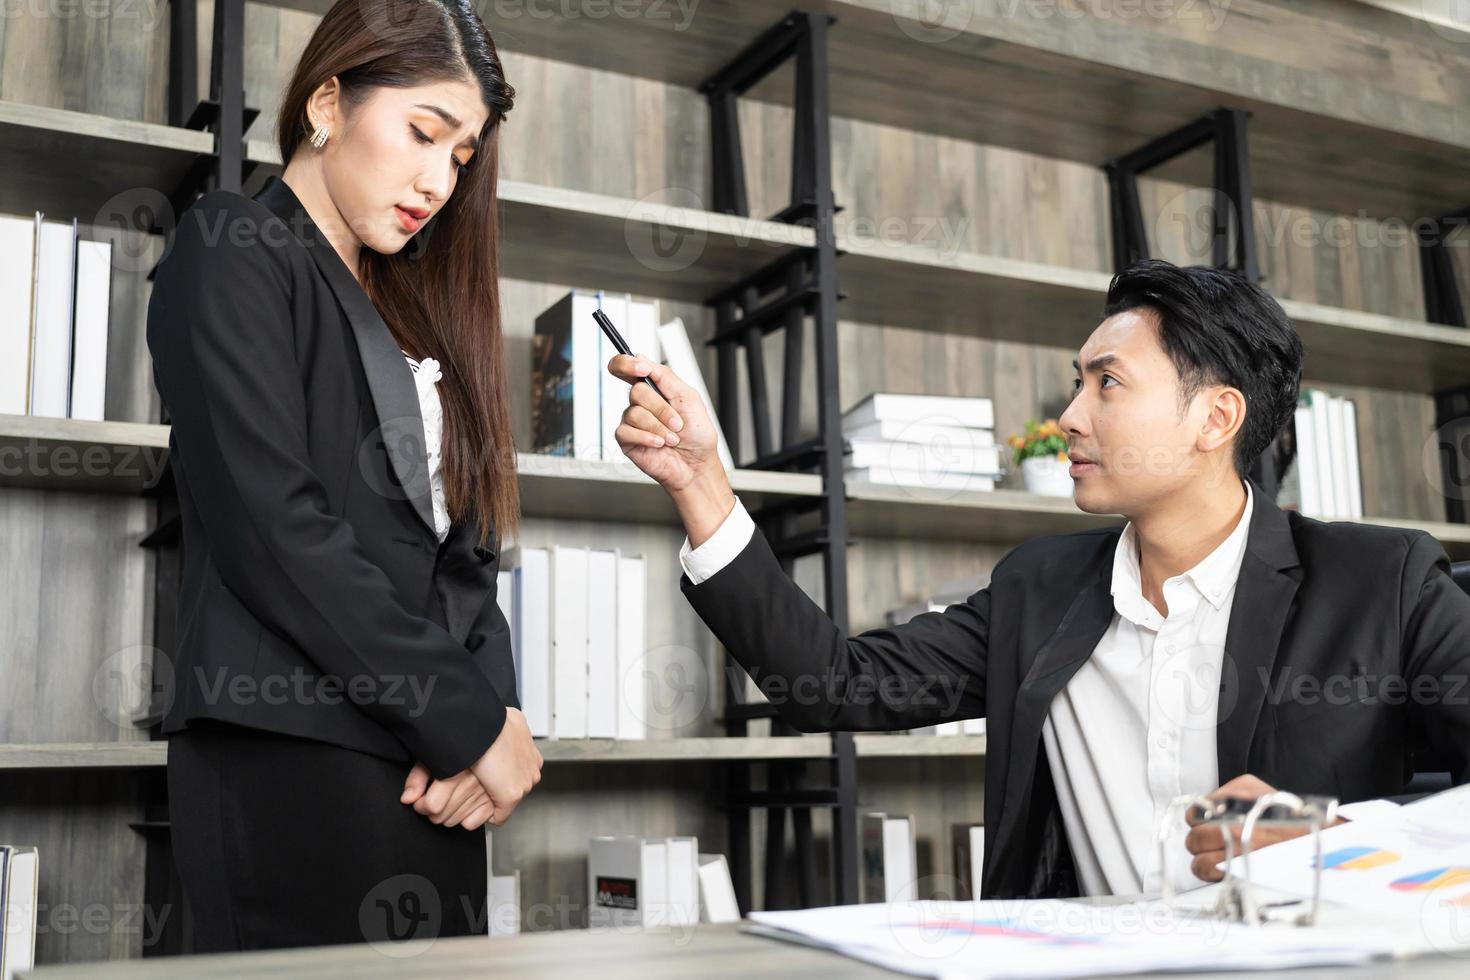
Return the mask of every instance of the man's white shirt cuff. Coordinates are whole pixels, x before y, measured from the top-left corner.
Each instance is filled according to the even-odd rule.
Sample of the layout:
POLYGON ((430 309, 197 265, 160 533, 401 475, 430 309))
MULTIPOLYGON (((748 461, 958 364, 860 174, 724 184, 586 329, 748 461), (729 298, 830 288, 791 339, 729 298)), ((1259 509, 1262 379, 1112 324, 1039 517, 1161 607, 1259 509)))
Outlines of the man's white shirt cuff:
POLYGON ((1336 812, 1338 816, 1350 821, 1359 821, 1393 816, 1400 808, 1398 804, 1390 800, 1382 799, 1370 799, 1353 803, 1339 805, 1336 812))
POLYGON ((733 509, 712 536, 698 547, 692 549, 687 535, 680 549, 679 559, 684 571, 695 585, 710 578, 737 557, 749 542, 755 529, 754 523, 737 495, 733 509))

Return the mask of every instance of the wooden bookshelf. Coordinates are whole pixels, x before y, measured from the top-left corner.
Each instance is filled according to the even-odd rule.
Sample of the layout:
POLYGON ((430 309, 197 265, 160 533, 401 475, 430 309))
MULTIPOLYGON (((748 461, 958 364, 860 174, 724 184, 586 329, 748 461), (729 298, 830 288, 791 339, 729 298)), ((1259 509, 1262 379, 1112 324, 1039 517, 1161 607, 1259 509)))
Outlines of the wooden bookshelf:
MULTIPOLYGON (((1037 536, 1121 525, 1124 519, 1117 515, 1090 514, 1079 510, 1070 498, 1045 497, 1013 490, 955 491, 849 483, 849 526, 854 533, 864 536, 1017 543, 1037 536)), ((1470 525, 1368 516, 1360 519, 1323 517, 1327 521, 1341 521, 1422 530, 1439 540, 1452 560, 1470 560, 1470 525)))
MULTIPOLYGON (((1012 490, 971 491, 889 486, 852 482, 848 484, 850 529, 867 537, 965 540, 1015 544, 1036 536, 1111 526, 1122 520, 1115 515, 1087 514, 1069 498, 1053 498, 1012 490)), ((0 415, 0 485, 121 493, 137 493, 167 465, 168 425, 0 415)), ((675 525, 678 517, 665 491, 628 461, 585 460, 519 452, 516 461, 526 516, 559 519, 607 519, 675 525), (594 499, 599 510, 588 509, 594 499)), ((782 499, 818 496, 821 484, 817 475, 738 469, 730 474, 732 487, 751 511, 782 499)), ((1367 516, 1359 522, 1424 530, 1437 538, 1453 560, 1470 559, 1470 525, 1367 516)))
MULTIPOLYGON (((691 302, 702 302, 726 283, 814 240, 810 228, 677 206, 506 180, 500 183, 504 225, 504 274, 525 280, 555 280, 575 268, 580 278, 620 289, 691 302)), ((1103 273, 963 251, 951 253, 921 244, 896 244, 839 232, 845 319, 1075 349, 1099 321, 1110 276, 1103 273)), ((51 190, 16 191, 15 210, 23 200, 44 200, 52 212, 94 217, 103 202, 124 189, 172 192, 194 154, 209 147, 209 134, 88 114, 0 102, 0 137, 14 137, 0 145, 21 147, 17 159, 42 160, 47 165, 19 168, 56 184, 51 190), (89 168, 86 180, 64 177, 66 163, 95 157, 118 161, 115 167, 89 168)), ((1470 378, 1470 332, 1437 324, 1287 299, 1281 305, 1296 324, 1309 353, 1303 375, 1312 380, 1431 394, 1470 378)), ((250 186, 280 169, 273 144, 254 139, 246 144, 247 159, 259 165, 250 186)))
POLYGON ((167 467, 169 426, 136 422, 90 421, 32 416, 0 415, 0 485, 7 486, 135 494, 151 484, 167 467))
MULTIPOLYGON (((760 761, 831 758, 831 741, 825 734, 795 736, 699 737, 635 740, 601 739, 537 739, 537 746, 546 763, 691 763, 733 761, 755 762, 760 761)), ((163 768, 167 761, 168 741, 163 740, 124 742, 15 743, 0 745, 0 771, 135 769, 163 768)), ((984 756, 986 736, 935 736, 862 734, 855 737, 858 756, 907 757, 984 756)))
MULTIPOLYGON (((843 260, 844 288, 849 294, 843 316, 862 322, 949 332, 1072 349, 1079 348, 1101 318, 1110 275, 965 252, 947 254, 937 248, 839 236, 839 246, 849 253, 843 260)), ((1279 302, 1297 328, 1307 352, 1303 377, 1314 380, 1430 394, 1463 383, 1470 375, 1470 332, 1454 327, 1288 299, 1279 302)))
MULTIPOLYGON (((1386 58, 1407 78, 1470 72, 1470 33, 1457 45, 1450 31, 1430 32, 1413 18, 1333 0, 1308 0, 1293 11, 1252 2, 1248 13, 1233 7, 1212 25, 1207 5, 1179 7, 1177 16, 1088 15, 1086 6, 1063 16, 1053 4, 947 4, 935 25, 904 16, 889 0, 706 0, 687 20, 672 5, 643 0, 604 17, 509 16, 482 4, 482 12, 502 49, 695 88, 791 9, 823 10, 835 18, 829 34, 832 114, 1098 165, 1227 103, 1250 111, 1254 181, 1259 197, 1340 212, 1420 217, 1470 201, 1470 125, 1450 86, 1397 84, 1384 76, 1386 58), (1333 21, 1333 43, 1323 43, 1322 21, 1333 21)), ((790 78, 779 74, 750 93, 763 101, 790 102, 790 78)), ((1161 172, 1200 184, 1209 155, 1203 153, 1161 172)), ((275 0, 280 6, 322 14, 330 0, 275 0)))
MULTIPOLYGON (((629 291, 698 303, 737 279, 790 252, 793 248, 812 245, 815 237, 812 229, 785 223, 740 217, 651 200, 644 201, 504 179, 497 182, 502 224, 502 274, 511 277, 539 281, 561 281, 574 269, 579 282, 598 282, 629 291)), ((281 170, 278 148, 269 141, 251 140, 246 143, 246 160, 257 165, 245 188, 248 194, 281 170)))
POLYGON ((29 214, 39 209, 54 218, 78 217, 84 222, 92 222, 106 203, 125 193, 133 204, 149 206, 158 199, 147 192, 173 193, 195 164, 199 154, 212 153, 213 137, 209 133, 94 114, 0 100, 0 213, 29 214))

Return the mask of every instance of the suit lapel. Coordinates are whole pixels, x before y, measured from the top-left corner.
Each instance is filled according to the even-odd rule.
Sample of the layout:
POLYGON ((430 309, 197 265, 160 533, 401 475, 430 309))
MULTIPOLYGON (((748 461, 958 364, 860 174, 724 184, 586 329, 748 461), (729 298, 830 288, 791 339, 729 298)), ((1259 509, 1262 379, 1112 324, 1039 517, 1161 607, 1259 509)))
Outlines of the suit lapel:
POLYGON ((286 222, 288 228, 300 237, 336 297, 351 326, 372 397, 379 426, 377 432, 398 481, 425 527, 437 537, 434 523, 424 430, 413 374, 390 330, 363 289, 287 184, 273 175, 254 198, 286 222))
POLYGON ((1253 515, 1229 619, 1218 706, 1217 739, 1218 774, 1222 784, 1249 771, 1249 750, 1265 700, 1269 681, 1277 658, 1281 637, 1301 578, 1300 565, 1287 515, 1259 487, 1253 485, 1253 515))
POLYGON ((1001 825, 995 839, 1006 840, 1013 826, 1026 819, 1030 790, 1037 766, 1041 764, 1041 732, 1052 702, 1091 654, 1109 626, 1114 610, 1111 592, 1112 548, 1103 548, 1096 562, 1096 569, 1089 584, 1076 593, 1057 626, 1036 652, 1018 687, 1012 731, 1012 747, 1002 799, 1001 825))

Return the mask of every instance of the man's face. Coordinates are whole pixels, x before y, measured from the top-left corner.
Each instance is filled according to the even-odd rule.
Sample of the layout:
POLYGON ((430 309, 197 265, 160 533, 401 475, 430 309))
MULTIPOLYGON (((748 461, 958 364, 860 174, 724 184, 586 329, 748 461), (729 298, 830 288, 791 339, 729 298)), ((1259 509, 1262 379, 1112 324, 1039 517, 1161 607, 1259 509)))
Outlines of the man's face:
POLYGON ((1085 512, 1133 515, 1147 510, 1198 476, 1202 465, 1197 441, 1219 387, 1204 386, 1180 416, 1179 409, 1179 374, 1162 346, 1156 312, 1142 307, 1104 319, 1081 348, 1074 366, 1080 369, 1074 380, 1075 397, 1059 419, 1073 461, 1074 501, 1085 512))

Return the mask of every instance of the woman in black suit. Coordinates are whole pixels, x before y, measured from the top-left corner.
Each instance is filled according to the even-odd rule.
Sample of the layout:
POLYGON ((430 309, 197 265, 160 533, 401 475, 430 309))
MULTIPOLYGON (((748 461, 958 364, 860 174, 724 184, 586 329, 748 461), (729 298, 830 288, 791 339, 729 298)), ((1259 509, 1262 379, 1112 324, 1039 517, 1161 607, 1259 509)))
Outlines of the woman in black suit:
POLYGON ((171 462, 179 494, 184 562, 173 690, 162 728, 170 740, 168 775, 173 848, 190 906, 196 952, 388 940, 486 932, 485 823, 502 824, 540 778, 541 759, 518 707, 507 623, 496 600, 497 538, 514 527, 519 509, 499 314, 496 204, 497 138, 514 96, 486 27, 465 0, 338 0, 311 37, 280 105, 278 139, 285 170, 254 197, 210 191, 182 216, 155 277, 146 326, 155 379, 171 417, 171 462))

